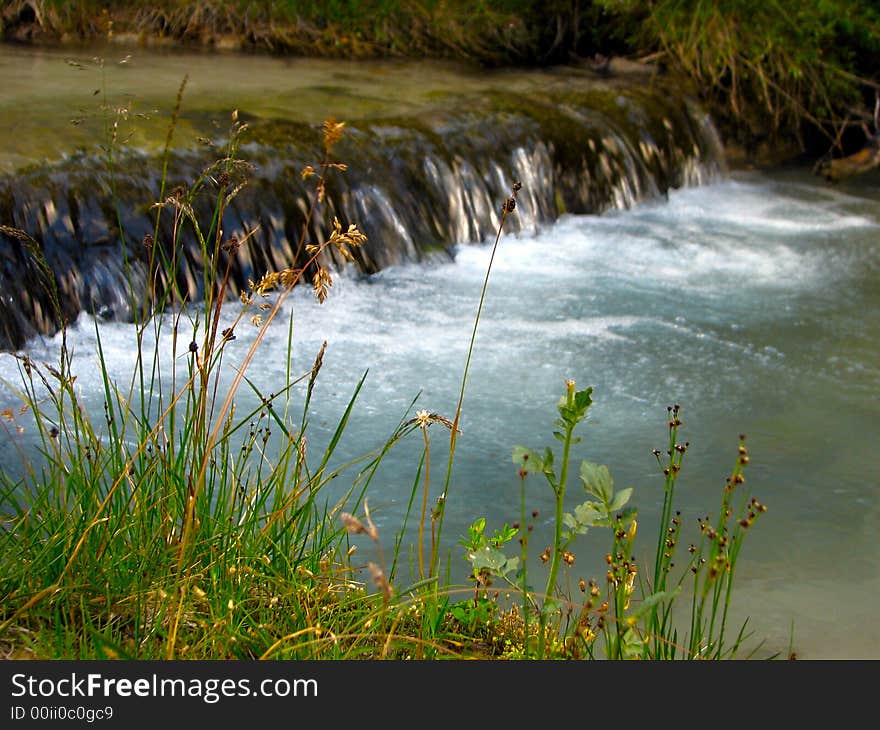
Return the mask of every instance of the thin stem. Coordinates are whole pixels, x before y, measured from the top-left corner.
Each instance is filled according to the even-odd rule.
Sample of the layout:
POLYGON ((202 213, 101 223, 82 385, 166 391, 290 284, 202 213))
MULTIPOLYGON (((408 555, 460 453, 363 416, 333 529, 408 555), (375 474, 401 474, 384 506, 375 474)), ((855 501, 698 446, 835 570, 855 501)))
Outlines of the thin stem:
POLYGON ((526 474, 521 471, 520 510, 520 528, 523 532, 520 540, 521 548, 521 555, 522 571, 521 580, 523 615, 524 635, 524 643, 523 650, 525 659, 529 659, 529 609, 527 573, 528 539, 528 531, 525 527, 526 523, 526 515, 525 482, 526 474))
POLYGON ((424 564, 424 549, 423 545, 425 520, 427 511, 427 505, 430 477, 430 442, 427 435, 427 424, 421 426, 425 448, 425 473, 423 499, 421 518, 419 523, 418 544, 418 558, 420 579, 425 579, 424 564))
MULTIPOLYGON (((462 376, 459 398, 451 431, 449 453, 442 497, 439 507, 435 544, 439 545, 442 532, 443 520, 453 466, 464 396, 478 328, 486 296, 489 279, 503 228, 508 216, 515 208, 515 198, 521 187, 521 183, 515 182, 512 187, 512 192, 503 205, 499 224, 496 234, 484 280, 469 344, 467 356, 462 376)), ((431 569, 431 576, 436 573, 439 556, 439 550, 432 554, 431 569)))

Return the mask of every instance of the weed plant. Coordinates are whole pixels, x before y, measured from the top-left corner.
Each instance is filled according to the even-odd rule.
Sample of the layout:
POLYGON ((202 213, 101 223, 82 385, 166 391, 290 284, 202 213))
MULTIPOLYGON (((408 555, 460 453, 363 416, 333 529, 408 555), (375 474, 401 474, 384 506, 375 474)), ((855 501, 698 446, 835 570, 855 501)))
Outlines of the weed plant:
MULTIPOLYGON (((687 445, 678 444, 679 406, 670 408, 667 459, 655 451, 664 477, 664 496, 652 572, 640 570, 635 547, 637 524, 631 489, 615 490, 608 468, 583 460, 577 473, 589 499, 566 512, 576 433, 592 405, 592 390, 566 380, 554 433, 562 456, 518 446, 511 452, 521 487, 520 518, 488 535, 485 517, 476 519, 461 543, 471 567, 471 584, 453 585, 441 540, 447 500, 454 497, 453 467, 469 371, 490 276, 505 222, 516 211, 517 181, 501 207, 501 216, 475 315, 453 418, 409 406, 377 449, 339 466, 332 465, 366 376, 353 385, 351 398, 323 450, 307 449, 314 387, 323 363, 326 341, 305 373, 287 371, 285 382, 272 392, 263 392, 248 374, 292 289, 308 282, 323 304, 333 283, 323 255, 331 247, 346 260, 366 239, 355 223, 328 222, 329 237, 318 244, 305 239, 313 216, 324 215, 325 180, 346 170, 333 154, 345 125, 330 118, 323 125, 324 157, 301 171, 315 186, 298 247, 308 255, 304 267, 267 272, 234 302, 228 286, 235 255, 254 232, 231 236, 222 230, 223 210, 248 181, 250 166, 238 155, 246 127, 233 112, 224 154, 186 187, 167 192, 164 174, 155 210, 155 231, 141 242, 150 265, 147 292, 131 287, 135 365, 130 381, 119 383, 110 376, 96 320, 97 359, 102 385, 103 412, 91 413, 78 390, 65 322, 59 317, 60 357, 53 365, 18 353, 20 381, 4 383, 20 400, 5 420, 28 423, 40 440, 36 458, 22 451, 23 477, 0 473, 0 649, 8 657, 175 659, 447 658, 727 658, 741 649, 744 631, 728 638, 728 614, 736 565, 746 531, 765 508, 743 490, 747 453, 742 441, 715 520, 705 517, 680 577, 672 568, 682 530, 673 495, 687 445), (409 507, 390 550, 372 519, 366 494, 386 453, 409 437, 422 439, 409 507), (537 475, 549 484, 555 499, 553 543, 539 557, 548 568, 540 591, 532 585, 527 484, 537 475), (577 600, 564 589, 560 574, 573 564, 577 539, 593 527, 609 529, 608 570, 602 580, 580 579, 577 600), (191 301, 176 283, 176 253, 185 236, 198 241, 204 261, 201 301, 191 301), (431 447, 435 424, 449 431, 449 452, 441 489, 432 499, 431 447), (690 589, 690 623, 684 631, 676 628, 673 606, 690 589), (214 201, 212 216, 202 221, 192 203, 205 194, 214 201), (357 536, 366 536, 373 549, 366 566, 359 566, 357 536), (341 498, 325 497, 327 484, 338 477, 347 485, 341 498), (403 576, 407 540, 415 538, 412 576, 403 576), (172 218, 170 240, 160 240, 160 216, 172 218), (494 585, 502 584, 518 598, 506 606, 494 585), (221 308, 235 310, 234 324, 222 328, 221 308), (243 328, 254 328, 248 347, 237 338, 243 328), (503 551, 516 538, 519 555, 503 551)), ((43 268, 46 286, 55 292, 53 274, 29 234, 6 226, 43 268)), ((106 163, 113 171, 116 126, 110 119, 106 163)), ((297 344, 292 316, 286 327, 288 363, 297 344)), ((166 160, 186 82, 183 80, 166 142, 166 160)))

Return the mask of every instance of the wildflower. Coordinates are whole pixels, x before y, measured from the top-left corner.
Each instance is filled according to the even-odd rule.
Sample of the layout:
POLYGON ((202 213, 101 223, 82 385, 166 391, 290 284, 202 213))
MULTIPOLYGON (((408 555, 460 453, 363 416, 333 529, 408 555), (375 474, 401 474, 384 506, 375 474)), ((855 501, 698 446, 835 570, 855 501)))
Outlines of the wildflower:
MULTIPOLYGON (((408 421, 407 425, 417 423, 420 427, 425 428, 432 423, 439 423, 451 430, 454 428, 453 422, 437 413, 421 410, 416 413, 416 417, 408 421)), ((456 429, 460 435, 460 429, 456 429)))

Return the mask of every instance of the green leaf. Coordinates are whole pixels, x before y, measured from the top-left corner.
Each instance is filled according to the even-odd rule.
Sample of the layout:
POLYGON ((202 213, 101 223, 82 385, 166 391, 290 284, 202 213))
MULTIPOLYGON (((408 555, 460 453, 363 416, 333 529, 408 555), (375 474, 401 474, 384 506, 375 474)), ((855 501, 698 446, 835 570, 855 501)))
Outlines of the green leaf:
POLYGON ((468 528, 468 539, 462 539, 459 543, 467 549, 475 548, 481 545, 485 542, 484 533, 486 518, 482 517, 474 521, 468 528))
POLYGON ((610 502, 613 494, 613 480, 607 467, 587 461, 582 461, 580 468, 580 477, 586 491, 599 499, 606 505, 610 502))
POLYGON ((677 587, 672 590, 659 592, 652 594, 639 603, 636 609, 629 614, 630 618, 640 619, 650 611, 654 606, 667 601, 672 601, 680 592, 681 588, 677 587))
POLYGON ((608 506, 608 512, 614 512, 622 508, 629 500, 632 494, 633 490, 632 488, 626 488, 615 493, 612 501, 608 506))
POLYGON ((546 447, 544 452, 543 461, 543 471, 547 474, 553 474, 553 470, 554 456, 553 452, 550 447, 546 447))
POLYGON ((621 646, 621 654, 624 659, 633 659, 640 658, 642 653, 645 641, 638 633, 631 628, 628 628, 623 635, 621 646))
POLYGON ((468 559, 472 563, 475 574, 483 570, 487 570, 495 575, 504 576, 517 568, 519 563, 519 558, 512 558, 508 559, 501 551, 488 546, 484 546, 468 554, 468 559))
POLYGON ((496 530, 493 537, 493 543, 498 547, 510 541, 519 531, 519 529, 505 524, 501 531, 496 530))
POLYGON ((575 507, 574 516, 579 525, 592 526, 611 526, 611 521, 607 511, 603 505, 593 501, 587 501, 575 507))
POLYGON ((530 473, 540 473, 544 471, 543 461, 536 451, 522 446, 517 446, 513 448, 512 456, 512 460, 520 469, 530 473))
POLYGON ((574 515, 570 513, 564 513, 563 518, 563 523, 569 530, 570 536, 587 534, 588 530, 587 524, 580 520, 574 515))
POLYGON ((590 387, 575 393, 575 408, 579 416, 580 421, 585 415, 587 410, 592 404, 592 400, 591 396, 593 388, 590 387))
POLYGON ((553 612, 561 607, 560 603, 555 599, 549 596, 545 598, 545 599, 540 612, 546 616, 553 612))

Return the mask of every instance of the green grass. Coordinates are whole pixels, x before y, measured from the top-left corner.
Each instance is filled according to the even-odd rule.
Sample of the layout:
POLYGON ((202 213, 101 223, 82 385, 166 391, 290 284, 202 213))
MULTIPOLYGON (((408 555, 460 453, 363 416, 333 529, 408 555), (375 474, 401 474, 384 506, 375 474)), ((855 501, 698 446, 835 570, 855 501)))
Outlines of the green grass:
MULTIPOLYGON (((236 301, 227 291, 232 257, 249 240, 226 238, 218 226, 224 212, 251 172, 239 149, 248 129, 233 113, 223 155, 186 187, 160 194, 154 235, 139 244, 150 247, 150 281, 174 281, 176 243, 187 237, 199 242, 204 263, 203 301, 189 301, 172 287, 129 292, 138 318, 130 330, 137 363, 128 381, 112 379, 101 348, 101 328, 95 324, 104 408, 94 414, 81 400, 62 318, 60 360, 49 365, 19 354, 19 381, 9 383, 19 401, 4 420, 26 422, 39 436, 39 454, 22 454, 22 478, 0 472, 0 650, 8 657, 178 659, 592 658, 726 658, 739 655, 747 637, 741 627, 731 638, 727 619, 737 561, 747 530, 764 509, 742 486, 748 457, 742 442, 716 518, 706 519, 682 569, 672 571, 681 526, 674 508, 674 489, 687 445, 678 443, 679 407, 670 407, 668 460, 656 452, 665 487, 652 572, 635 563, 637 526, 631 489, 615 490, 608 469, 584 460, 577 471, 588 500, 566 512, 574 445, 592 402, 591 393, 567 379, 554 434, 563 445, 558 475, 552 449, 512 448, 512 461, 524 487, 519 518, 489 534, 485 519, 477 517, 460 546, 472 569, 470 581, 458 585, 449 579, 449 555, 441 549, 444 512, 456 498, 454 464, 460 419, 489 278, 505 222, 515 211, 519 183, 511 181, 482 288, 475 296, 475 313, 456 411, 451 417, 414 410, 415 398, 374 451, 338 464, 338 452, 367 375, 346 386, 351 398, 326 442, 317 450, 311 440, 312 395, 323 365, 323 346, 306 372, 289 372, 270 393, 259 389, 248 375, 269 329, 285 328, 289 356, 298 345, 293 320, 281 322, 282 306, 295 286, 309 285, 325 307, 334 275, 321 264, 328 248, 347 259, 365 239, 354 223, 328 222, 329 238, 317 244, 299 243, 310 259, 302 268, 267 272, 236 301), (394 538, 379 532, 370 516, 368 490, 386 454, 411 438, 421 444, 408 510, 394 538), (540 591, 533 584, 525 485, 531 474, 544 478, 555 493, 554 537, 540 591), (609 529, 608 571, 571 591, 561 575, 572 562, 580 535, 593 528, 609 529), (432 481, 432 440, 450 438, 443 482, 432 481), (242 327, 256 332, 236 366, 226 350, 241 345, 242 327), (199 195, 214 200, 212 214, 202 221, 192 205, 199 195), (690 596, 687 626, 675 624, 679 597, 690 596), (171 241, 158 241, 161 215, 173 219, 171 241), (235 314, 234 325, 221 329, 221 309, 235 314), (518 556, 504 553, 516 539, 518 556)), ((324 156, 301 172, 315 186, 307 218, 325 215, 323 192, 327 176, 345 172, 332 154, 345 126, 329 118, 323 126, 324 156)), ((27 231, 15 231, 42 269, 48 289, 55 292, 54 277, 27 231)), ((113 169, 117 141, 109 118, 106 164, 113 169)), ((176 110, 169 126, 165 155, 172 147, 176 110)))

